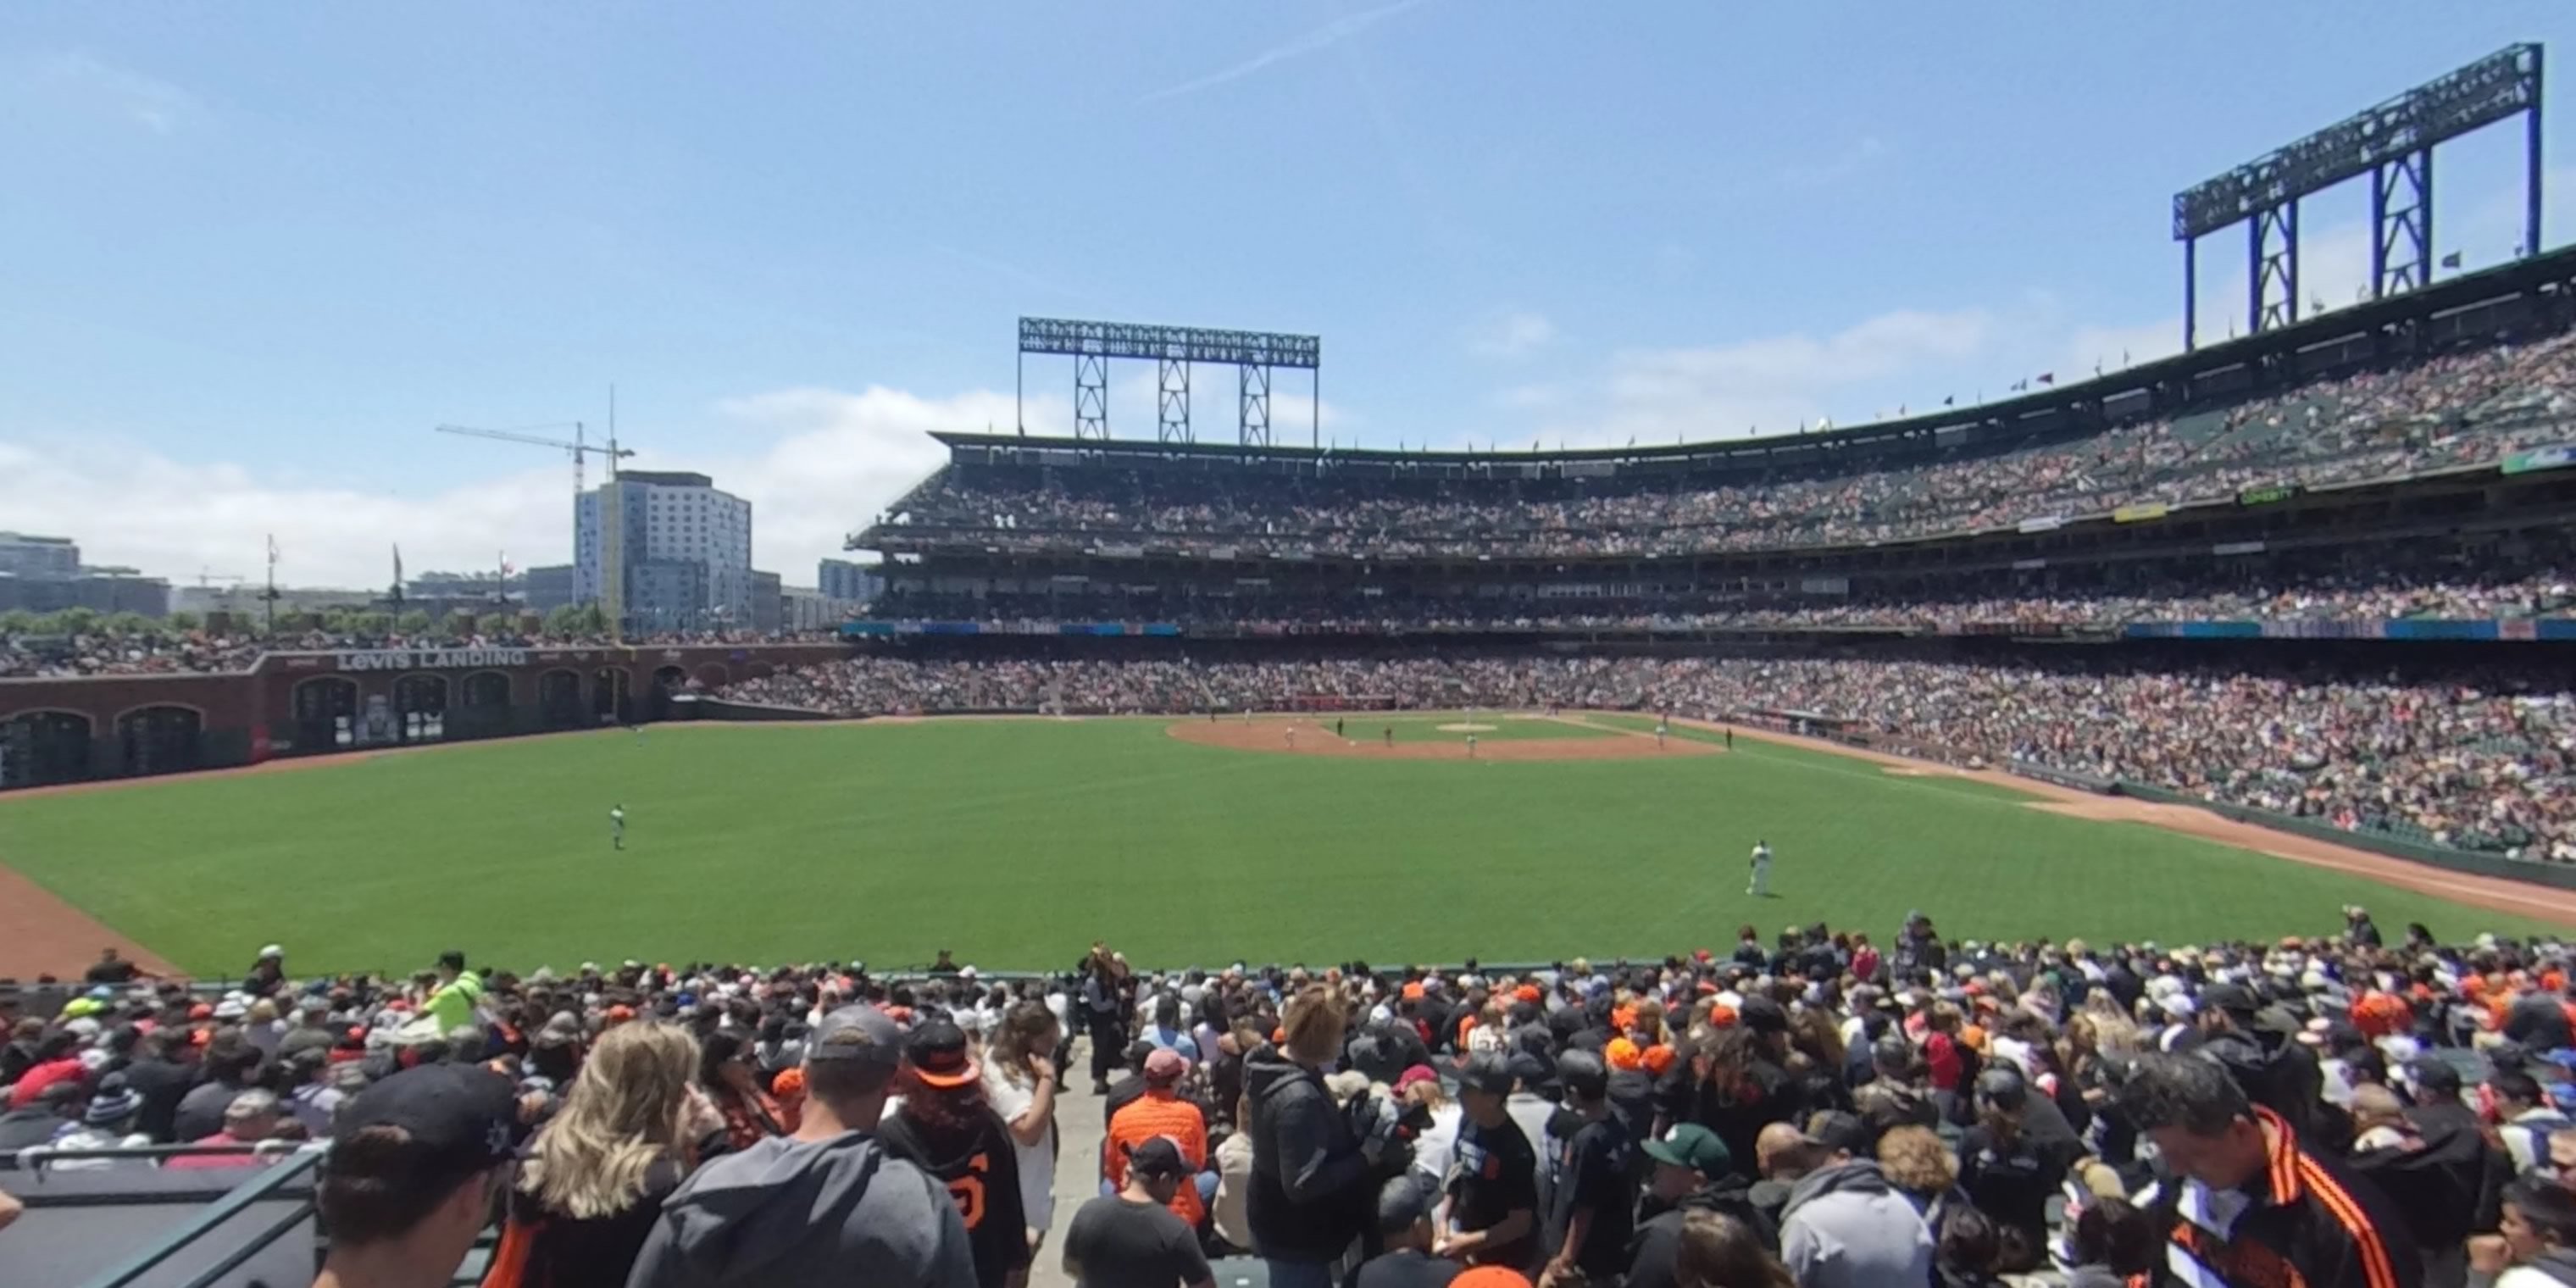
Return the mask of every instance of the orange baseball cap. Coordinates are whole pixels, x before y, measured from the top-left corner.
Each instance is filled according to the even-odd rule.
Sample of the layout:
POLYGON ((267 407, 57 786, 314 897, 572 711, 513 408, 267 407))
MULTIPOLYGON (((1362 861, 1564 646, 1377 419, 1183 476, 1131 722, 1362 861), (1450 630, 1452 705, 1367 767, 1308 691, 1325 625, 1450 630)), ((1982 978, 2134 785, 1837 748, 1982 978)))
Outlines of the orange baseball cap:
POLYGON ((1623 1036, 1610 1040, 1606 1045, 1604 1053, 1606 1062, 1612 1069, 1627 1070, 1641 1069, 1644 1063, 1643 1054, 1632 1039, 1623 1036))
POLYGON ((1643 1055, 1645 1070, 1651 1074, 1659 1076, 1666 1072, 1675 1062, 1677 1055, 1673 1047, 1663 1044, 1658 1044, 1646 1049, 1643 1055))
POLYGON ((1539 987, 1533 984, 1523 984, 1516 988, 1514 994, 1516 1001, 1535 1004, 1542 1000, 1543 994, 1539 987))
POLYGON ((1739 1017, 1736 1009, 1723 1003, 1714 1003, 1709 1012, 1709 1022, 1713 1028, 1727 1028, 1737 1024, 1739 1017))
POLYGON ((1531 1288, 1531 1281, 1519 1272, 1503 1266, 1480 1266, 1467 1269, 1451 1281, 1453 1288, 1531 1288))
POLYGON ((1408 1001, 1421 1000, 1425 994, 1425 987, 1421 981, 1410 981, 1403 985, 1401 992, 1401 999, 1408 1001))

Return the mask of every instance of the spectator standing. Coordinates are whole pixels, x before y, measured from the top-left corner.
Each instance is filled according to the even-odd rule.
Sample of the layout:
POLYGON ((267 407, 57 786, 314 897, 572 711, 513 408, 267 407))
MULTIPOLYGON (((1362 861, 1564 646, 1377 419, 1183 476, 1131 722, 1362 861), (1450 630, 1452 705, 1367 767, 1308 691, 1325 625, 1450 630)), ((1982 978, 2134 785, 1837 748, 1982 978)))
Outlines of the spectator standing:
POLYGON ((99 960, 88 968, 84 975, 85 982, 92 985, 122 985, 134 981, 140 973, 134 964, 122 958, 119 950, 112 946, 102 949, 99 960))
POLYGON ((2306 1151, 2286 1119, 2251 1102, 2225 1069, 2215 1061, 2189 1056, 2154 1055, 2141 1058, 2120 1094, 2120 1109, 2155 1145, 2175 1179, 2158 1187, 2152 1204, 2153 1224, 2170 1232, 2166 1261, 2179 1272, 2184 1265, 2213 1282, 2239 1286, 2290 1282, 2293 1274, 2314 1288, 2414 1288, 2422 1282, 2422 1264, 2410 1236, 2373 1187, 2352 1178, 2341 1166, 2306 1151))
POLYGON ((314 1288, 411 1288, 424 1283, 443 1283, 453 1274, 487 1220, 495 1190, 510 1159, 517 1107, 507 1079, 471 1066, 435 1065, 395 1073, 354 1098, 336 1127, 333 1149, 323 1163, 316 1201, 332 1239, 314 1288))
POLYGON ((1542 1286, 1588 1279, 1607 1282, 1625 1270, 1636 1199, 1633 1140, 1608 1103, 1608 1069, 1598 1055, 1577 1051, 1560 1056, 1556 1070, 1568 1100, 1549 1133, 1549 1180, 1545 1246, 1553 1250, 1540 1280, 1542 1286))
POLYGON ((1719 1214, 1741 1223, 1762 1247, 1777 1246, 1776 1228, 1751 1203, 1743 1177, 1733 1168, 1722 1140, 1704 1126, 1688 1123, 1673 1126, 1662 1138, 1645 1141, 1639 1149, 1653 1163, 1647 1191, 1636 1212, 1638 1223, 1627 1248, 1626 1288, 1678 1288, 1678 1259, 1687 1222, 1702 1214, 1719 1214))
POLYGON ((1084 964, 1080 1002, 1091 1044, 1091 1067, 1094 1095, 1107 1095, 1109 1075, 1128 1043, 1127 1026, 1129 984, 1124 958, 1109 951, 1104 943, 1095 942, 1084 964))
POLYGON ((980 1288, 1015 1288, 1025 1282, 1031 1256, 1018 1172, 1017 1148, 1001 1118, 984 1102, 982 1074, 961 1028, 942 1016, 920 1021, 906 1040, 901 1099, 878 1129, 885 1148, 892 1156, 910 1161, 948 1188, 964 1224, 980 1288))
POLYGON ((1173 1214, 1195 1231, 1206 1217, 1205 1200, 1213 1195, 1215 1177, 1200 1175, 1208 1169, 1207 1128, 1202 1110, 1177 1094, 1181 1082, 1187 1075, 1191 1064, 1173 1049, 1157 1048, 1145 1061, 1146 1094, 1121 1109, 1108 1123, 1104 1150, 1105 1178, 1114 1193, 1125 1190, 1128 1153, 1152 1139, 1170 1139, 1192 1171, 1193 1183, 1179 1187, 1171 1200, 1173 1214), (1209 1193, 1201 1194, 1202 1182, 1209 1193))
POLYGON ((1077 1212, 1066 1234, 1062 1268, 1083 1288, 1209 1288, 1214 1278, 1192 1230, 1169 1210, 1177 1193, 1190 1185, 1192 1169, 1172 1142, 1157 1138, 1138 1145, 1124 1163, 1125 1182, 1117 1194, 1090 1199, 1077 1212))
POLYGON ((437 983, 423 1004, 424 1013, 436 1021, 436 1032, 443 1037, 461 1028, 474 1028, 477 1024, 477 1008, 486 989, 480 974, 467 969, 465 956, 461 951, 449 950, 441 955, 437 969, 437 983))
POLYGON ((901 1059, 903 1037, 892 1021, 871 1005, 853 1004, 827 1013, 807 1040, 804 1065, 807 1100, 794 1137, 771 1137, 704 1165, 667 1199, 627 1281, 631 1288, 973 1288, 978 1280, 963 1221, 947 1191, 913 1164, 890 1157, 873 1134, 901 1059))
POLYGON ((1383 1138, 1361 1140, 1326 1089, 1322 1072, 1340 1059, 1346 1023, 1340 1005, 1326 986, 1309 983, 1288 1000, 1281 1019, 1282 1042, 1258 1048, 1246 1057, 1246 1090, 1254 1155, 1247 1214, 1255 1252, 1267 1262, 1273 1288, 1332 1288, 1334 1269, 1370 1221, 1376 1191, 1369 1174, 1386 1147, 1383 1138))
POLYGON ((1479 1266, 1498 1266, 1524 1271, 1537 1261, 1538 1205, 1535 1150, 1508 1111, 1507 1101, 1517 1082, 1503 1059, 1489 1054, 1472 1056, 1460 1077, 1463 1119, 1446 1188, 1449 1201, 1449 1231, 1434 1251, 1479 1266))
POLYGON ((1999 1063, 1980 1074, 1975 1091, 1977 1123, 1963 1134, 1958 1149, 1960 1168, 1959 1184, 1974 1205, 2000 1225, 2019 1231, 2033 1250, 2044 1244, 2047 1200, 2064 1186, 2068 1170, 2081 1150, 2071 1131, 2058 1138, 2035 1129, 2031 1121, 2045 1101, 2031 1096, 2018 1066, 1999 1063))
POLYGON ((695 1137, 720 1127, 711 1107, 691 1087, 697 1043, 675 1025, 635 1022, 607 1031, 578 1073, 559 1111, 535 1139, 509 1198, 504 1236, 494 1255, 495 1272, 511 1271, 510 1288, 622 1288, 667 1199, 686 1175, 695 1137))
MULTIPOLYGON (((1763 1157, 1766 1177, 1791 1184, 1781 1221, 1782 1258, 1801 1288, 1859 1288, 1928 1282, 1934 1267, 1934 1246, 1928 1228, 1909 1200, 1890 1185, 1874 1161, 1859 1159, 1804 1134, 1763 1157)), ((1794 1130, 1780 1124, 1771 1131, 1794 1130)))
POLYGON ((1054 1205, 1053 1188, 1058 1140, 1054 1105, 1063 1085, 1059 1064, 1061 1030, 1053 1013, 1041 1002, 1021 1000, 1004 1011, 983 1066, 986 1099, 1004 1121, 1015 1147, 1023 1213, 1032 1254, 1042 1245, 1045 1232, 1051 1228, 1054 1205))

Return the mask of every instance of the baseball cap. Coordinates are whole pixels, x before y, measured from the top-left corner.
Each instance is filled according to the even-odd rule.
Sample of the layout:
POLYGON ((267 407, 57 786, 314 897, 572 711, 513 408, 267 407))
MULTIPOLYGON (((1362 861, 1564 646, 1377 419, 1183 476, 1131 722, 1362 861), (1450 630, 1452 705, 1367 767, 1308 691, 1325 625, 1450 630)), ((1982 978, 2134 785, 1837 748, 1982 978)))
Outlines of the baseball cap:
POLYGON ((1778 1002, 1766 996, 1757 994, 1745 998, 1738 1010, 1740 1021, 1751 1031, 1757 1033, 1786 1033, 1789 1026, 1788 1013, 1778 1002))
POLYGON ((975 1081, 979 1075, 979 1069, 968 1051, 967 1040, 961 1029, 946 1017, 935 1017, 922 1022, 915 1027, 904 1047, 905 1058, 911 1063, 915 1076, 925 1085, 937 1088, 953 1088, 975 1081))
POLYGON ((1426 1082, 1438 1084, 1438 1073, 1429 1066, 1417 1064, 1407 1068, 1402 1072, 1393 1085, 1394 1094, 1401 1096, 1407 1092, 1414 1086, 1426 1082))
POLYGON ((2258 1010, 2258 1003, 2252 992, 2239 983, 2216 983, 2202 990, 2199 1001, 2200 1006, 2226 1012, 2234 1016, 2244 1017, 2253 1015, 2258 1010))
POLYGON ((1516 1080, 1512 1071, 1503 1059, 1489 1052, 1472 1057, 1460 1074, 1461 1089, 1496 1095, 1508 1095, 1514 1088, 1516 1080))
POLYGON ((2406 1067, 2419 1091, 2450 1095, 2458 1095, 2462 1088, 2462 1077, 2458 1068, 2446 1060, 2430 1057, 2418 1059, 2406 1067))
POLYGON ((1519 1271, 1500 1265, 1470 1267, 1451 1281, 1451 1288, 1529 1288, 1531 1281, 1519 1271))
POLYGON ((1130 1171, 1149 1177, 1180 1177, 1189 1175, 1192 1171, 1177 1145, 1170 1137, 1157 1135, 1128 1150, 1128 1167, 1130 1171))
POLYGON ((1190 1062, 1176 1051, 1167 1048, 1155 1050, 1145 1061, 1143 1071, 1145 1077, 1150 1083, 1165 1084, 1176 1081, 1186 1075, 1190 1067, 1190 1062))
POLYGON ((903 1037, 890 1017, 872 1005, 856 1003, 827 1012, 809 1037, 805 1049, 806 1063, 859 1059, 890 1070, 898 1064, 903 1051, 903 1037))
POLYGON ((1643 1142, 1640 1148, 1651 1158, 1659 1162, 1696 1171, 1705 1176, 1716 1177, 1726 1172, 1731 1165, 1731 1153, 1720 1137, 1705 1126, 1694 1123, 1681 1123, 1671 1128, 1663 1136, 1643 1142))
POLYGON ((1597 1100, 1607 1095, 1608 1070, 1601 1058, 1588 1052, 1578 1050, 1567 1052, 1559 1057, 1556 1064, 1556 1072, 1566 1091, 1586 1100, 1597 1100))
MULTIPOLYGON (((507 1078, 476 1065, 431 1064, 400 1071, 364 1089, 344 1106, 334 1126, 334 1140, 344 1145, 369 1129, 390 1128, 400 1133, 387 1153, 367 1152, 371 1170, 410 1172, 461 1178, 510 1160, 518 1112, 513 1085, 507 1078)), ((345 1151, 334 1151, 333 1162, 339 1164, 345 1151)))
POLYGON ((1857 1115, 1843 1111, 1828 1110, 1816 1113, 1809 1120, 1803 1134, 1809 1140, 1828 1149, 1863 1157, 1871 1152, 1870 1130, 1857 1115))

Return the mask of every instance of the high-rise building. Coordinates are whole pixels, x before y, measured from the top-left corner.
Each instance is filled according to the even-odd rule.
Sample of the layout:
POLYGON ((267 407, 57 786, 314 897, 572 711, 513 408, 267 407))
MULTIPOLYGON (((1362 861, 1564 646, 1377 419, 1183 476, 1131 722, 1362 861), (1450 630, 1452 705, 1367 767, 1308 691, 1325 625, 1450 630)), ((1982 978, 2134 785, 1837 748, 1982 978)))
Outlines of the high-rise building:
POLYGON ((629 630, 702 629, 752 622, 755 612, 751 566, 752 508, 749 502, 716 489, 707 475, 683 472, 625 471, 576 500, 575 602, 597 602, 629 630))
POLYGON ((851 561, 826 558, 819 561, 817 588, 824 598, 835 601, 864 602, 874 599, 883 587, 882 579, 863 566, 851 561))
POLYGON ((79 547, 71 538, 39 536, 0 531, 0 573, 31 579, 66 580, 79 576, 81 568, 79 547))
POLYGON ((750 624, 753 629, 764 632, 775 632, 781 628, 783 610, 782 593, 782 580, 777 573, 755 570, 751 573, 753 585, 753 608, 750 624))

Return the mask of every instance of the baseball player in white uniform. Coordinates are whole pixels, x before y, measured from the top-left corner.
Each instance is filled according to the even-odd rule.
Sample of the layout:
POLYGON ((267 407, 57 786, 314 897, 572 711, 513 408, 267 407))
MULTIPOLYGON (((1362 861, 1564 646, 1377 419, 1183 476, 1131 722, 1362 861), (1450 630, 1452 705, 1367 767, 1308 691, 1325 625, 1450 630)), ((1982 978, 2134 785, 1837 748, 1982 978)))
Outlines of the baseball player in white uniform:
POLYGON ((1748 895, 1756 898, 1767 896, 1767 884, 1772 861, 1772 852, 1766 840, 1758 840, 1751 853, 1748 895))

